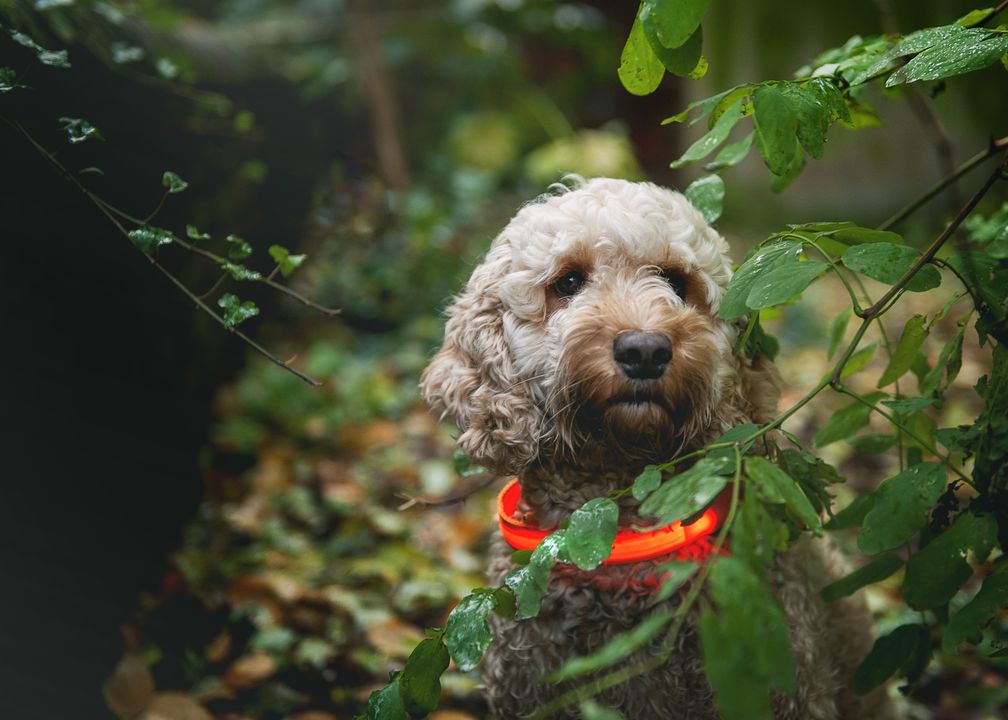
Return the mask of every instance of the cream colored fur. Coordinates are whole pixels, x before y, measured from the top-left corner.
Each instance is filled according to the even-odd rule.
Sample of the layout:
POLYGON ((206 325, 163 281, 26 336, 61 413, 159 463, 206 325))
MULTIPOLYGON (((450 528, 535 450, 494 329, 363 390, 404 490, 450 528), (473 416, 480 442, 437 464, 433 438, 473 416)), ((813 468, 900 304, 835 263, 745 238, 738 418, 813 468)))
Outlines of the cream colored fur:
MULTIPOLYGON (((554 527, 585 501, 628 486, 644 466, 701 447, 735 424, 766 421, 775 416, 778 393, 774 369, 763 361, 751 363, 732 352, 739 328, 717 317, 718 304, 732 274, 729 247, 682 195, 649 184, 597 178, 544 197, 523 207, 497 238, 448 312, 444 344, 422 376, 422 391, 432 407, 454 419, 461 431, 457 444, 476 462, 500 474, 518 474, 523 486, 524 512, 545 527, 554 527), (615 336, 633 330, 661 333, 671 340, 672 358, 661 378, 646 383, 629 379, 612 357, 615 336), (573 270, 585 276, 585 285, 570 297, 559 294, 554 282, 573 270), (674 276, 683 291, 678 294, 661 273, 674 276)), ((517 622, 493 619, 495 640, 481 668, 493 716, 510 719, 527 715, 569 686, 544 684, 542 677, 571 657, 592 652, 654 610, 652 596, 644 581, 661 558, 631 566, 605 566, 589 573, 558 564, 538 618, 517 622)), ((891 706, 882 693, 859 699, 845 689, 855 666, 871 645, 870 619, 861 600, 850 599, 827 605, 819 599, 818 589, 846 571, 841 558, 824 542, 802 539, 780 557, 771 578, 789 619, 798 672, 796 696, 773 699, 778 719, 893 718, 891 706)), ((605 692, 600 699, 621 709, 627 718, 716 718, 691 618, 679 636, 679 647, 666 666, 605 692)), ((498 537, 493 546, 489 575, 495 585, 513 568, 510 548, 498 537)), ((622 499, 622 520, 635 518, 635 505, 630 497, 622 499)))

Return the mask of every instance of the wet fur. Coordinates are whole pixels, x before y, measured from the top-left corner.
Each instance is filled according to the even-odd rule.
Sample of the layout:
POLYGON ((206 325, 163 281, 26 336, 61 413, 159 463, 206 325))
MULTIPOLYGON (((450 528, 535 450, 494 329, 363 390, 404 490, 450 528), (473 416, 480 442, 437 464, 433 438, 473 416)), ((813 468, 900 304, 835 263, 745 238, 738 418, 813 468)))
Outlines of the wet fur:
MULTIPOLYGON (((459 446, 479 465, 521 478, 525 514, 545 527, 554 527, 584 502, 628 486, 644 466, 703 446, 735 424, 770 421, 775 415, 779 389, 773 367, 763 361, 750 362, 732 352, 739 327, 717 317, 718 304, 732 273, 727 244, 681 195, 647 183, 597 179, 561 189, 522 208, 492 244, 485 259, 448 310, 444 344, 424 373, 421 384, 426 401, 460 426, 459 446), (619 333, 632 330, 663 333, 672 340, 673 356, 665 373, 652 383, 629 381, 613 359, 613 341, 619 333), (584 273, 588 280, 579 294, 560 298, 552 283, 572 269, 584 273), (674 274, 683 290, 679 295, 660 273, 674 274)), ((545 684, 541 678, 573 656, 588 654, 656 609, 646 580, 661 559, 630 565, 605 566, 590 572, 558 564, 538 617, 518 622, 492 618, 495 640, 483 663, 482 672, 493 717, 510 719, 530 714, 570 686, 545 684)), ((860 598, 825 605, 818 589, 846 572, 843 560, 826 542, 804 538, 779 557, 770 578, 789 620, 798 673, 796 697, 774 697, 775 718, 783 719, 891 718, 894 712, 882 693, 859 699, 845 689, 856 665, 871 646, 870 619, 860 598)), ((602 693, 600 701, 619 708, 627 718, 717 718, 698 647, 695 618, 691 617, 680 632, 677 650, 664 666, 602 693)), ((511 549, 498 537, 492 546, 489 581, 498 585, 512 568, 511 549)), ((622 499, 622 520, 635 518, 634 502, 622 499)), ((580 717, 574 708, 557 717, 580 717)))

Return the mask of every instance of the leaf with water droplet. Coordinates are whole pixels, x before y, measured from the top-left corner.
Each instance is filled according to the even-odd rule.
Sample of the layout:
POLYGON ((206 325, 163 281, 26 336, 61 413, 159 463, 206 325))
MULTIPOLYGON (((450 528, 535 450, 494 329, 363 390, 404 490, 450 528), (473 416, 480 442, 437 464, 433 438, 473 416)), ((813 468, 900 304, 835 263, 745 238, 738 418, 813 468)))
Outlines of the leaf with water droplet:
POLYGON ((162 185, 167 188, 169 193, 172 194, 178 193, 183 191, 188 187, 188 183, 175 173, 171 171, 164 171, 162 178, 162 185))
POLYGON ((87 140, 92 137, 99 139, 103 139, 99 131, 90 123, 86 120, 79 118, 74 118, 63 116, 59 118, 68 136, 68 141, 72 144, 76 144, 87 140))
POLYGON ((224 295, 219 299, 217 304, 224 311, 223 316, 223 320, 225 325, 228 329, 232 329, 241 323, 259 314, 259 309, 255 303, 251 301, 241 302, 238 297, 233 294, 229 293, 224 295))

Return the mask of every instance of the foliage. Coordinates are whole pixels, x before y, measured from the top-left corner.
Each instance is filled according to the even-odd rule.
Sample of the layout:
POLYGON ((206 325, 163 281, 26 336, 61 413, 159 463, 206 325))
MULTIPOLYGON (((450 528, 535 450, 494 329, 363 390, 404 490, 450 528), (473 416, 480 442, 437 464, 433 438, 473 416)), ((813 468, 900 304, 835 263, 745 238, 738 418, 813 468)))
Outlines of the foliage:
MULTIPOLYGON (((901 548, 908 558, 887 554, 822 590, 831 601, 905 569, 901 592, 908 607, 931 613, 880 638, 858 669, 853 689, 864 694, 898 673, 911 684, 920 680, 934 652, 932 638, 945 632, 947 651, 979 635, 997 614, 1002 592, 1003 560, 998 562, 974 600, 951 613, 952 600, 971 593, 970 580, 1008 533, 1001 466, 992 460, 1008 453, 992 410, 1003 405, 1008 365, 1002 348, 1006 284, 994 291, 993 278, 1004 269, 1003 224, 971 217, 971 242, 949 255, 944 244, 1008 168, 1004 159, 957 217, 924 252, 909 246, 889 228, 863 228, 848 222, 793 225, 761 242, 738 269, 719 308, 722 319, 749 317, 741 347, 760 329, 759 313, 790 304, 820 278, 832 274, 845 286, 851 307, 835 322, 834 345, 841 345, 851 313, 862 320, 828 374, 799 401, 767 425, 741 428, 700 451, 644 471, 631 488, 643 512, 666 524, 698 512, 729 483, 734 489, 731 513, 718 542, 730 537, 735 554, 710 560, 672 616, 659 613, 587 657, 573 659, 551 678, 571 679, 610 666, 662 631, 673 615, 682 621, 705 583, 709 597, 699 622, 706 669, 718 709, 727 720, 770 717, 770 691, 794 693, 794 669, 785 617, 764 576, 775 556, 803 532, 822 533, 819 511, 830 511, 827 485, 843 479, 791 433, 783 433, 796 448, 780 448, 767 435, 827 389, 852 400, 814 435, 816 448, 850 440, 877 414, 890 424, 901 470, 825 526, 831 530, 859 527, 858 547, 869 556, 901 548), (977 388, 987 406, 975 425, 939 434, 926 410, 941 404, 958 371, 963 333, 955 334, 932 367, 920 351, 931 327, 968 294, 976 304, 957 323, 963 329, 976 312, 979 341, 993 344, 994 366, 977 388), (871 392, 857 392, 848 385, 868 366, 877 344, 861 345, 868 330, 908 292, 931 292, 944 281, 939 266, 951 269, 965 288, 944 306, 910 318, 894 347, 882 335, 889 360, 871 392), (920 395, 908 397, 898 381, 913 369, 920 395), (883 284, 882 297, 871 299, 864 278, 883 284), (675 474, 675 463, 700 456, 688 470, 675 474), (745 457, 757 440, 768 457, 745 457), (741 482, 756 492, 737 493, 741 482), (964 461, 973 457, 972 478, 964 461)), ((887 88, 928 80, 941 80, 987 68, 1008 52, 1008 28, 984 29, 997 11, 976 11, 962 21, 901 36, 860 37, 824 54, 792 79, 745 84, 692 104, 665 122, 708 120, 708 131, 672 164, 698 163, 724 143, 737 123, 751 116, 754 130, 726 148, 706 168, 719 171, 739 163, 754 144, 769 171, 773 189, 782 190, 797 178, 809 157, 821 158, 833 123, 857 130, 875 123, 876 114, 862 96, 866 85, 883 81, 887 88)), ((487 645, 484 617, 497 606, 490 597, 511 590, 518 619, 536 615, 553 565, 565 561, 590 570, 609 552, 617 525, 612 500, 599 498, 573 513, 567 525, 547 536, 498 589, 484 588, 465 598, 448 619, 449 627, 460 627, 454 613, 477 614, 460 667, 471 667, 487 645)), ((708 3, 645 2, 641 3, 622 54, 618 76, 630 93, 653 93, 665 73, 700 76, 707 66, 700 56, 701 20, 708 3)), ((724 182, 713 176, 692 187, 689 196, 712 221, 719 215, 724 182)), ((621 670, 569 691, 534 716, 547 717, 565 705, 587 700, 621 670)), ((996 155, 1006 145, 998 140, 984 157, 996 155)), ((665 649, 679 628, 677 623, 661 642, 665 649)))

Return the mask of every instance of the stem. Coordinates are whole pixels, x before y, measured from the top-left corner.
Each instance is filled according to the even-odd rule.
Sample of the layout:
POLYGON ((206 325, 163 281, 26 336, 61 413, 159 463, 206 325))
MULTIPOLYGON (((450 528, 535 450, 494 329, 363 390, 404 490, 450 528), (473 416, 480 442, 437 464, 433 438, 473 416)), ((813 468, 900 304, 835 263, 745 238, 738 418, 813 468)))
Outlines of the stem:
POLYGON ((869 319, 881 314, 885 311, 887 304, 900 292, 921 267, 930 262, 948 239, 975 208, 980 201, 1008 168, 1008 155, 1006 155, 996 169, 988 177, 978 190, 962 208, 953 220, 923 253, 878 301, 864 311, 860 316, 869 319))
POLYGON ((987 23, 996 16, 1008 6, 1008 0, 1003 0, 997 6, 982 19, 971 27, 981 27, 987 23))
POLYGON ((877 413, 918 443, 950 469, 964 482, 972 487, 975 487, 970 479, 959 470, 951 461, 948 456, 942 454, 918 435, 901 423, 891 414, 883 410, 856 393, 839 384, 833 387, 838 393, 849 396, 877 413))
MULTIPOLYGON (((564 707, 597 695, 607 689, 623 683, 632 678, 663 666, 667 661, 689 612, 701 593, 713 563, 705 563, 691 583, 690 588, 677 610, 674 623, 665 636, 658 652, 648 658, 618 669, 562 694, 539 709, 527 720, 545 720, 564 707)), ((728 513, 715 541, 712 554, 717 555, 723 546, 735 517, 739 503, 741 479, 741 455, 738 443, 732 443, 735 455, 735 473, 733 479, 731 502, 728 513)))
POLYGON ((987 148, 979 152, 961 165, 949 175, 940 180, 920 197, 881 223, 877 229, 886 230, 900 223, 950 185, 954 183, 961 177, 1003 149, 1008 148, 1008 136, 993 140, 987 148))

